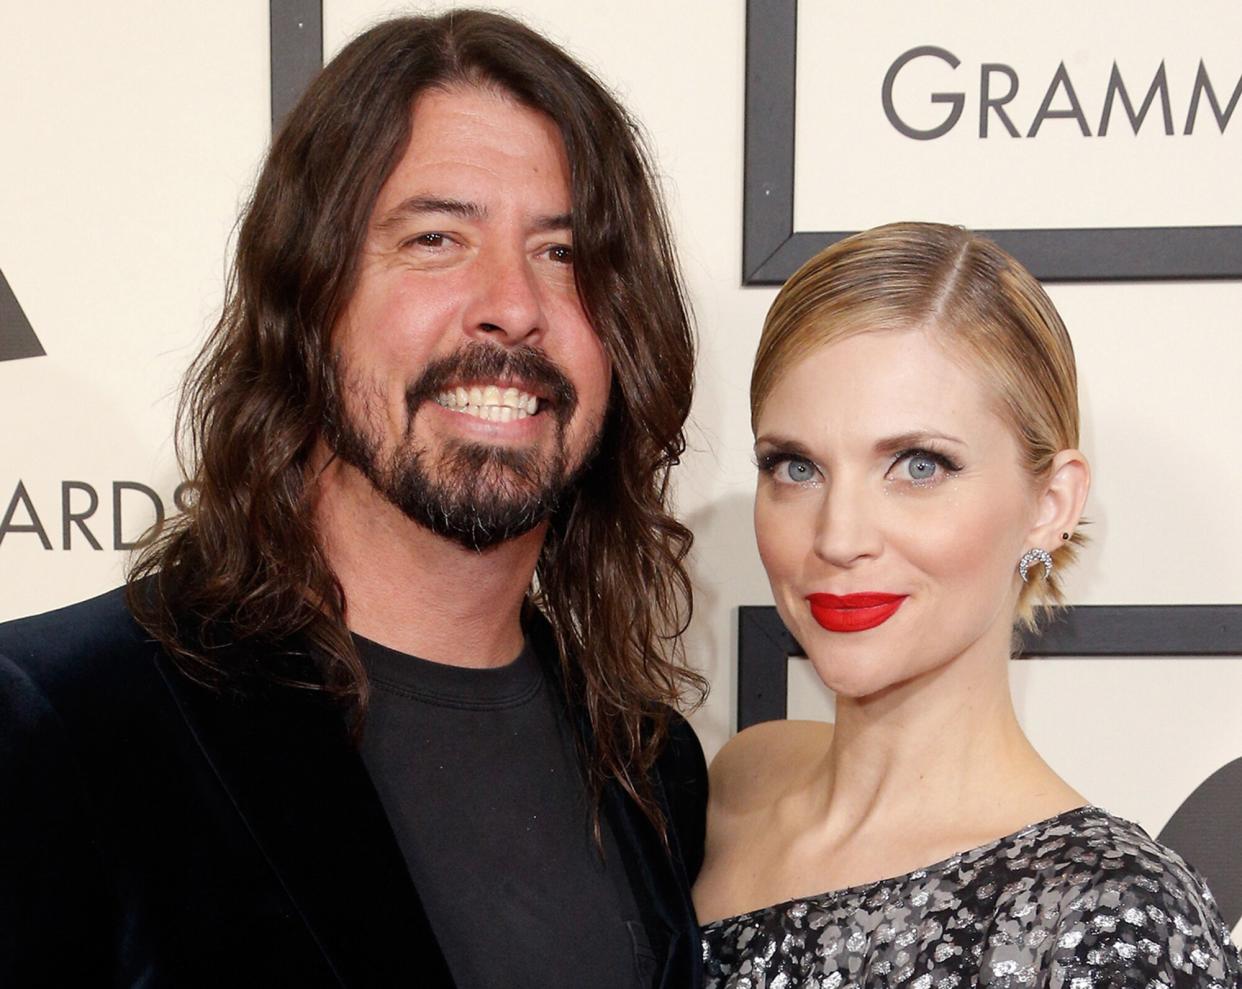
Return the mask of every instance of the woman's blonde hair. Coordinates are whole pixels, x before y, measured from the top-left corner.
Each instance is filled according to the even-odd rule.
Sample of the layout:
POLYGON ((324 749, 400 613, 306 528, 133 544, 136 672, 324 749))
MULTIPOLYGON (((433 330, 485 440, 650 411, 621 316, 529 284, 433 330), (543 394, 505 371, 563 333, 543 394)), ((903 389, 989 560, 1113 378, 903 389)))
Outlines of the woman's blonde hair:
MULTIPOLYGON (((860 332, 931 327, 951 348, 981 370, 999 400, 999 409, 1019 443, 1025 465, 1035 479, 1047 478, 1055 455, 1080 443, 1076 368, 1072 345, 1062 320, 1038 281, 1017 261, 989 239, 959 227, 932 223, 903 222, 872 228, 839 241, 810 259, 783 285, 766 318, 754 364, 750 394, 752 429, 765 401, 782 374, 816 349, 860 332)), ((1035 627, 1035 605, 1058 606, 1064 601, 1059 575, 1073 560, 1084 537, 1076 531, 1053 552, 1054 572, 1046 581, 1036 577, 1023 587, 1017 615, 1025 625, 1035 627)))

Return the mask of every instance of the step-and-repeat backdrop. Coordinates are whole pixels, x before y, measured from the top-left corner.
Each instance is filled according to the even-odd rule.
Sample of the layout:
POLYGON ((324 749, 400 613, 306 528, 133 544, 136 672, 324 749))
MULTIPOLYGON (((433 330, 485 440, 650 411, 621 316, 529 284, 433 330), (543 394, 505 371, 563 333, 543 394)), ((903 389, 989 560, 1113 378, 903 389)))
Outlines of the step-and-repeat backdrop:
MULTIPOLYGON (((1047 655, 1012 666, 1018 709, 1031 735, 1061 774, 1097 802, 1159 834, 1172 821, 1218 861, 1231 859, 1242 799, 1242 663, 1238 610, 1186 611, 1183 606, 1242 603, 1242 458, 1236 454, 1242 399, 1242 13, 1232 0, 1180 5, 1054 0, 1036 5, 823 0, 633 0, 625 5, 527 0, 507 6, 591 64, 643 121, 658 159, 696 309, 702 349, 690 453, 677 475, 679 505, 695 532, 696 613, 687 648, 714 688, 694 720, 710 756, 737 726, 738 610, 772 603, 749 528, 753 474, 746 394, 752 351, 776 286, 806 256, 841 233, 899 218, 941 219, 991 231, 1044 277, 1073 334, 1081 369, 1086 449, 1095 467, 1090 548, 1069 583, 1074 604, 1107 607, 1116 629, 1170 616, 1156 655, 1102 656, 1098 630, 1084 655, 1047 655)), ((219 308, 233 226, 271 133, 274 57, 278 106, 319 37, 329 58, 351 35, 388 13, 432 6, 359 0, 204 5, 127 1, 113 4, 9 3, 0 8, 0 87, 6 94, 0 199, 0 620, 63 605, 115 585, 138 535, 184 500, 170 444, 176 383, 219 308)), ((766 682, 790 716, 831 718, 832 702, 802 659, 766 682)), ((1236 921, 1242 912, 1242 877, 1219 865, 1218 894, 1236 921)))

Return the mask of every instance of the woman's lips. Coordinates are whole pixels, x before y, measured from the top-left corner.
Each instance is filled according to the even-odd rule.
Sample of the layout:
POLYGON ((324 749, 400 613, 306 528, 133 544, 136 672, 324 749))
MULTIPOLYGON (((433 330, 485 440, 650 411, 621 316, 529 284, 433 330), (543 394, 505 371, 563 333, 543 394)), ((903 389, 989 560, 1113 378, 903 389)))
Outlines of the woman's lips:
POLYGON ((841 596, 821 593, 807 595, 807 600, 814 618, 825 629, 836 632, 857 632, 877 627, 889 619, 899 608, 907 596, 872 592, 866 592, 841 596))

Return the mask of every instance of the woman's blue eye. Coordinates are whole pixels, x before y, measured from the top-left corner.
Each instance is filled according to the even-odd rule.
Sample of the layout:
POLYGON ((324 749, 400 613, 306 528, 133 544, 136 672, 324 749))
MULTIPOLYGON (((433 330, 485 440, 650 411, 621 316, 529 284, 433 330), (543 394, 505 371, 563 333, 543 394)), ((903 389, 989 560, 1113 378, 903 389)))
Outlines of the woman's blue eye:
POLYGON ((812 480, 814 476, 813 468, 807 462, 799 460, 788 460, 784 469, 788 479, 796 483, 802 483, 812 480))
POLYGON ((945 455, 927 450, 914 449, 902 452, 895 457, 888 476, 890 480, 907 481, 917 486, 938 484, 962 470, 961 466, 948 459, 945 455), (904 478, 893 471, 903 472, 904 478))
POLYGON ((932 479, 936 474, 939 466, 937 462, 929 456, 916 454, 909 457, 907 463, 907 470, 911 479, 917 481, 924 481, 932 479))
POLYGON ((757 455, 756 464, 760 471, 778 484, 788 486, 800 486, 817 483, 821 476, 819 469, 813 462, 801 456, 777 450, 757 455))

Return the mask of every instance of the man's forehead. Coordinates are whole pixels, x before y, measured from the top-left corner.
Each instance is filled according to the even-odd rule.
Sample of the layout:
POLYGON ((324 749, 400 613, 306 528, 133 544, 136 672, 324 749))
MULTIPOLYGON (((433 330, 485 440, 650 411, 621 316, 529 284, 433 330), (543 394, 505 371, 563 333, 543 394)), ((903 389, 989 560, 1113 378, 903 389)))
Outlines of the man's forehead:
POLYGON ((467 220, 486 220, 499 204, 492 200, 507 199, 506 206, 514 206, 510 193, 519 192, 530 222, 542 229, 566 227, 570 204, 569 165, 558 126, 546 114, 532 109, 500 90, 468 85, 429 89, 412 101, 410 136, 377 201, 374 222, 385 224, 435 212, 467 220))

